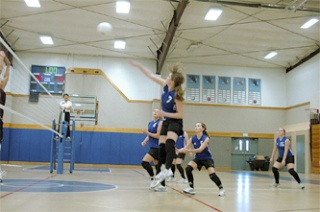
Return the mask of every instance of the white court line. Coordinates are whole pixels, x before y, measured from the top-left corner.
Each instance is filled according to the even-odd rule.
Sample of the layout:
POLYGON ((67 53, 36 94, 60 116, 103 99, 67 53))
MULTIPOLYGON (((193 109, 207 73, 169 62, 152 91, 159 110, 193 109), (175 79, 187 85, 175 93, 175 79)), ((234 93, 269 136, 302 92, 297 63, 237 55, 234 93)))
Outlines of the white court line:
POLYGON ((20 167, 18 168, 23 167, 19 165, 7 164, 1 164, 1 166, 15 167, 20 167))

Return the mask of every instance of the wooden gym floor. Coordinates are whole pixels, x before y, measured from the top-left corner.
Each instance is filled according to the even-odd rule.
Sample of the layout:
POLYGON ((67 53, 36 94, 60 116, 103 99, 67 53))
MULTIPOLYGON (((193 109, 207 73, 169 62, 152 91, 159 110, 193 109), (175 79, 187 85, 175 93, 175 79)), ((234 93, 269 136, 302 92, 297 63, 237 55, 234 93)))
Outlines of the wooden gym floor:
MULTIPOLYGON (((218 197, 218 190, 214 183, 210 180, 205 170, 200 171, 193 171, 195 182, 196 196, 185 195, 182 191, 188 185, 175 182, 167 183, 168 187, 167 192, 155 192, 148 189, 150 182, 146 171, 138 167, 127 167, 93 166, 87 167, 75 165, 75 170, 70 174, 67 166, 63 174, 49 173, 49 165, 23 165, 1 164, 2 172, 7 172, 0 187, 0 212, 15 211, 31 212, 46 211, 88 211, 92 212, 101 211, 119 212, 150 211, 172 211, 176 212, 183 211, 195 211, 199 212, 210 211, 238 211, 245 212, 249 211, 284 212, 292 211, 319 212, 320 208, 319 204, 320 182, 319 175, 308 175, 300 174, 303 183, 306 187, 302 190, 289 174, 288 172, 280 172, 280 181, 281 187, 277 188, 268 187, 273 181, 272 172, 250 171, 216 171, 226 190, 226 197, 218 197)), ((179 174, 176 170, 176 178, 180 179, 179 174)))

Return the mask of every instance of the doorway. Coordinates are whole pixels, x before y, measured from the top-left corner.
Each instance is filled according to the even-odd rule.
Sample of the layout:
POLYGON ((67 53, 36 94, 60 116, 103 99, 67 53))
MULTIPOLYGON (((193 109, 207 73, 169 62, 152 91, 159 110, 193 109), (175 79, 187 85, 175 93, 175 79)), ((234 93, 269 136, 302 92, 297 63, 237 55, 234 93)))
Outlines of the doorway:
POLYGON ((305 135, 297 135, 296 138, 296 153, 297 171, 299 173, 305 173, 305 135))
POLYGON ((248 161, 250 156, 255 156, 258 152, 258 139, 252 138, 233 138, 232 141, 232 152, 231 150, 232 158, 232 170, 250 170, 250 165, 246 162, 248 161))

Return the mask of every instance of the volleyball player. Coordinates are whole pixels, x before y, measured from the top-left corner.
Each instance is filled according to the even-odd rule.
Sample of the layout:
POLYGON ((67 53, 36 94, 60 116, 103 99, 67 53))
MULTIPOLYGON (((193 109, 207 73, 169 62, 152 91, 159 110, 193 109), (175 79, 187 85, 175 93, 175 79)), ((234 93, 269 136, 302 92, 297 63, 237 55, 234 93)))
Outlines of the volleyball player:
MULTIPOLYGON (((4 106, 6 102, 6 94, 4 90, 8 82, 10 73, 10 65, 11 65, 10 61, 6 55, 5 55, 4 51, 0 51, 0 72, 1 76, 0 81, 0 104, 4 106), (2 70, 4 66, 4 62, 6 66, 6 70, 2 78, 2 70)), ((1 146, 3 138, 3 118, 4 112, 2 108, 0 108, 0 153, 1 151, 1 146)), ((0 183, 2 183, 2 175, 1 166, 0 169, 0 183)))
POLYGON ((271 163, 277 151, 279 152, 279 156, 277 160, 275 161, 273 166, 272 169, 274 175, 275 181, 276 182, 271 185, 273 187, 279 187, 279 169, 284 166, 287 166, 288 171, 298 183, 300 188, 303 189, 305 187, 301 182, 300 178, 298 174, 294 169, 294 155, 290 147, 291 143, 287 136, 285 136, 286 132, 284 128, 279 128, 278 135, 279 133, 279 137, 274 141, 274 145, 270 160, 270 164, 271 163))
POLYGON ((218 176, 216 175, 214 167, 214 161, 211 152, 209 148, 209 139, 208 135, 206 131, 206 125, 202 123, 196 123, 195 129, 197 134, 191 138, 190 138, 185 148, 178 150, 184 153, 190 152, 195 153, 195 158, 189 162, 186 168, 186 173, 189 183, 189 187, 183 191, 188 194, 195 195, 194 185, 194 181, 192 172, 194 169, 198 169, 200 171, 203 166, 207 169, 210 178, 216 185, 219 189, 219 196, 225 196, 225 191, 221 182, 218 176), (189 148, 192 142, 194 149, 189 148))
POLYGON ((71 140, 70 135, 70 112, 72 107, 72 103, 69 99, 69 96, 66 92, 65 94, 64 92, 63 97, 64 100, 60 102, 60 107, 62 111, 64 114, 64 120, 69 123, 68 124, 66 135, 66 140, 69 141, 71 140))
POLYGON ((181 67, 177 64, 173 65, 170 69, 170 72, 166 79, 159 78, 149 70, 140 64, 135 61, 130 61, 131 64, 138 69, 149 78, 163 87, 163 91, 161 99, 161 105, 162 107, 161 114, 164 118, 160 135, 159 142, 160 140, 159 151, 159 165, 166 164, 163 168, 161 166, 161 172, 155 176, 156 183, 151 186, 155 187, 161 182, 172 175, 171 167, 173 160, 175 156, 175 143, 179 135, 183 135, 183 119, 184 111, 183 113, 184 90, 182 89, 182 85, 184 81, 184 76, 183 76, 181 67))
POLYGON ((160 110, 158 109, 154 109, 153 112, 153 120, 148 123, 148 129, 143 129, 143 133, 147 134, 147 135, 140 145, 145 146, 146 146, 148 142, 150 148, 148 153, 143 157, 141 164, 143 168, 147 171, 151 179, 151 183, 150 186, 151 188, 154 181, 154 172, 152 167, 150 163, 153 162, 156 167, 157 173, 161 170, 158 167, 158 154, 159 142, 160 132, 162 124, 162 120, 160 114, 160 110))
MULTIPOLYGON (((177 168, 181 176, 181 179, 177 182, 180 183, 188 183, 188 182, 184 174, 184 170, 182 166, 182 162, 184 161, 185 157, 186 154, 178 151, 180 149, 184 148, 186 144, 187 141, 189 140, 188 135, 186 131, 184 131, 183 135, 180 135, 177 140, 176 143, 176 156, 173 162, 171 169, 173 173, 173 175, 167 180, 170 181, 174 181, 175 169, 176 168, 177 168)), ((192 153, 189 154, 192 156, 192 153)))

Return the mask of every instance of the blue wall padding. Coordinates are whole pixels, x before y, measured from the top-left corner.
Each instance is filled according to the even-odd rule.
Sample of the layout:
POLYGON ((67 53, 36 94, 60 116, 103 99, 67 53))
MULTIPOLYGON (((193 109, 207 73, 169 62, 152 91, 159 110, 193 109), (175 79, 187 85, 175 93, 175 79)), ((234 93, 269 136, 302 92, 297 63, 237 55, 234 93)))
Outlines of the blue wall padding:
MULTIPOLYGON (((141 143, 145 137, 145 134, 107 132, 95 132, 79 131, 75 133, 75 138, 73 142, 75 142, 75 163, 96 164, 108 164, 131 165, 140 165, 143 157, 148 151, 150 147, 142 147, 141 143)), ((53 133, 47 130, 4 128, 4 138, 2 143, 1 160, 6 161, 44 162, 50 162, 50 152, 51 150, 50 145, 52 134, 53 133)))

